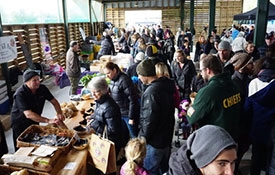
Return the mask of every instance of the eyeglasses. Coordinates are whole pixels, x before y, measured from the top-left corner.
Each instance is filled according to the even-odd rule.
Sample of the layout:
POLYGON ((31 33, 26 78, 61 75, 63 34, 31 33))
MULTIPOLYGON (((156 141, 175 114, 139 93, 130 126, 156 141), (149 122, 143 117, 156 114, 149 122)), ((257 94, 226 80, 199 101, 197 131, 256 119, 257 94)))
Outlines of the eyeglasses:
POLYGON ((101 90, 97 90, 95 91, 91 91, 92 94, 98 94, 102 91, 101 90))
POLYGON ((203 68, 199 70, 200 73, 207 68, 203 68))

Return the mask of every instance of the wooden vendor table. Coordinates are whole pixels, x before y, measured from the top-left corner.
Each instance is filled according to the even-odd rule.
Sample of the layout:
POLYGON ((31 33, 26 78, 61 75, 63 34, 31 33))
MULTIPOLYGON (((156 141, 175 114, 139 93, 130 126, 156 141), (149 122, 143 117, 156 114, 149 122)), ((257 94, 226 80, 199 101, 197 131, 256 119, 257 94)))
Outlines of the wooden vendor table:
POLYGON ((79 151, 80 150, 73 149, 68 153, 60 157, 57 162, 58 162, 55 166, 53 170, 51 171, 51 175, 71 175, 69 174, 76 175, 86 175, 87 173, 87 169, 86 165, 87 163, 86 158, 87 160, 88 151, 87 149, 79 151))
MULTIPOLYGON (((44 172, 30 169, 26 168, 32 175, 87 175, 87 163, 88 151, 87 149, 81 150, 77 150, 72 147, 70 151, 66 153, 62 153, 59 157, 56 164, 54 165, 52 170, 49 172, 44 172)), ((74 127, 79 125, 79 122, 83 120, 83 114, 82 114, 78 111, 74 117, 65 120, 64 123, 67 125, 68 129, 73 130, 74 127)), ((81 101, 80 100, 78 105, 77 106, 78 109, 84 108, 86 110, 90 108, 90 103, 95 102, 93 101, 95 100, 91 99, 89 100, 81 101)), ((16 171, 18 171, 25 168, 21 167, 18 167, 2 165, 0 166, 0 170, 1 172, 1 167, 5 167, 8 168, 11 172, 16 171)))
POLYGON ((47 172, 39 171, 27 168, 11 166, 3 165, 0 166, 0 174, 4 172, 6 172, 3 174, 8 174, 15 171, 19 171, 23 169, 27 169, 30 174, 33 175, 87 175, 87 160, 88 150, 83 150, 79 151, 74 149, 71 149, 68 153, 64 154, 64 153, 60 155, 60 158, 58 159, 56 164, 50 172, 47 172))

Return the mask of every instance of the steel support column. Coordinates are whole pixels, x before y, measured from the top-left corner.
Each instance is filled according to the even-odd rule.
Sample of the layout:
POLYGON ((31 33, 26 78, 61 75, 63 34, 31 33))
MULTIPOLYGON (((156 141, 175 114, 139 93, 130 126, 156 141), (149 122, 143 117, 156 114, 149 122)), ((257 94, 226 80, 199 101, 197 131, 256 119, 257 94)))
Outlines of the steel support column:
POLYGON ((185 0, 181 0, 180 3, 180 21, 181 25, 180 23, 181 29, 182 30, 184 30, 184 8, 185 0))
POLYGON ((93 29, 92 16, 92 7, 93 9, 92 4, 92 0, 89 0, 89 16, 91 28, 90 26, 90 34, 92 37, 93 33, 93 29))
POLYGON ((215 16, 216 4, 216 0, 210 0, 210 2, 209 6, 210 10, 208 11, 210 11, 209 16, 209 27, 208 34, 210 35, 212 30, 214 29, 215 25, 215 16))
POLYGON ((69 48, 69 41, 70 43, 69 38, 68 20, 67 5, 66 0, 62 0, 63 13, 64 27, 65 31, 66 47, 67 47, 66 50, 70 49, 69 48))
POLYGON ((266 30, 268 18, 269 8, 269 0, 258 0, 257 5, 258 9, 257 7, 256 23, 254 37, 254 42, 257 47, 264 45, 265 39, 266 30))
MULTIPOLYGON (((194 25, 194 1, 196 0, 190 0, 190 30, 193 35, 194 35, 194 30, 195 32, 194 25)), ((193 41, 191 41, 191 52, 193 52, 193 41)))

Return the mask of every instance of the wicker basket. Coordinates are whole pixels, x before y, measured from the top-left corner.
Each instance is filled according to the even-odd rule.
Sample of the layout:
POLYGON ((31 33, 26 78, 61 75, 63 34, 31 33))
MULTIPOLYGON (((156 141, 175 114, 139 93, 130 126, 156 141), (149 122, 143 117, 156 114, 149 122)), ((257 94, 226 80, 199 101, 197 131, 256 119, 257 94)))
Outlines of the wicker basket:
POLYGON ((74 133, 75 135, 74 131, 73 131, 66 129, 57 128, 52 126, 45 126, 35 125, 31 125, 17 138, 17 147, 28 147, 32 146, 39 147, 40 145, 27 142, 24 141, 24 137, 25 138, 27 134, 32 133, 37 133, 42 136, 52 134, 54 134, 58 136, 65 136, 70 138, 70 139, 69 143, 65 146, 55 146, 58 147, 61 151, 68 152, 72 144, 75 140, 74 133))

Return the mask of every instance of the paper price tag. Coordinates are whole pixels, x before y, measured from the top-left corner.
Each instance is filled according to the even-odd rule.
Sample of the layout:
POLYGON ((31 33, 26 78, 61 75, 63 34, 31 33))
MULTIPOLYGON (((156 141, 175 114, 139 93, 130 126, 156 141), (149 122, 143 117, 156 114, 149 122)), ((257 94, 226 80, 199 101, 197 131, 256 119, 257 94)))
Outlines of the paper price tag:
POLYGON ((66 170, 73 170, 76 166, 76 162, 68 162, 64 167, 63 169, 66 170))

